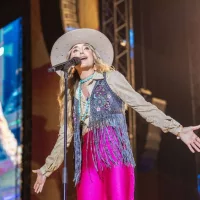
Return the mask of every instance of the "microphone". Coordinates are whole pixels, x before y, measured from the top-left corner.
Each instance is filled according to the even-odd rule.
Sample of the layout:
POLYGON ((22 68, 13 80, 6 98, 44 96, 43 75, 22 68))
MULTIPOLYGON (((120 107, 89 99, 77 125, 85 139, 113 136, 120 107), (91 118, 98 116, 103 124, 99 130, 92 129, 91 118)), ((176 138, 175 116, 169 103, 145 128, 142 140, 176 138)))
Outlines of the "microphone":
POLYGON ((81 64, 81 59, 78 57, 73 57, 73 58, 67 61, 56 65, 51 67, 51 68, 48 69, 48 72, 53 72, 61 70, 63 71, 67 71, 71 66, 75 66, 81 64))

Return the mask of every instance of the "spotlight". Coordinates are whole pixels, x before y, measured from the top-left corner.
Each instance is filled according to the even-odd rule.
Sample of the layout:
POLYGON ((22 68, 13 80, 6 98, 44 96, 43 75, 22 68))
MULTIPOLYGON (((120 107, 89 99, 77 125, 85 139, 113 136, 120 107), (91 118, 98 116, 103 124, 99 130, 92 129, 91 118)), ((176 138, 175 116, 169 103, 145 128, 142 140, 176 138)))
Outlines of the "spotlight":
POLYGON ((125 41, 127 40, 120 40, 120 45, 124 47, 125 47, 127 42, 125 41))

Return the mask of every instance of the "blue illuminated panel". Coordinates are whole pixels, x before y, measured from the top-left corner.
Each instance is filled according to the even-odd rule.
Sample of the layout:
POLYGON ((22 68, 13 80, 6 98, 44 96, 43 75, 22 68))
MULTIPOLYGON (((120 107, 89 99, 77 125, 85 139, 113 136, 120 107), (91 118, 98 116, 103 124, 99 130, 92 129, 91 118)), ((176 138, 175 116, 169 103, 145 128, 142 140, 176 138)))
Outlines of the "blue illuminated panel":
POLYGON ((9 200, 20 199, 21 177, 21 137, 22 115, 22 31, 21 18, 19 18, 0 29, 0 200, 9 200))

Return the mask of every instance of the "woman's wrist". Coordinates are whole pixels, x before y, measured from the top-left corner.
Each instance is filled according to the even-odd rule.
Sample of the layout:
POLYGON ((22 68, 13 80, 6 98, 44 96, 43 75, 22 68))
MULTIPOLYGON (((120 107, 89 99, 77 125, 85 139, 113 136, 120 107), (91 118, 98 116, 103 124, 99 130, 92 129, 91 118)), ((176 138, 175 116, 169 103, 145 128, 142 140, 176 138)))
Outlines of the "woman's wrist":
POLYGON ((178 140, 179 139, 181 138, 181 133, 183 129, 183 126, 181 124, 180 127, 178 129, 177 133, 175 134, 178 140))

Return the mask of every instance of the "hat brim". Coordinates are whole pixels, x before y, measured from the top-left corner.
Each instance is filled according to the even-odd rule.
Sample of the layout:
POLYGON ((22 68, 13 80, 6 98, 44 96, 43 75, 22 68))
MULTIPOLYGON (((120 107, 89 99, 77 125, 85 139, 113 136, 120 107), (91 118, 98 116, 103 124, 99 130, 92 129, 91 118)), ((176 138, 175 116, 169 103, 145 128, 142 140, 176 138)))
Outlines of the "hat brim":
MULTIPOLYGON (((52 66, 62 63, 66 61, 67 61, 67 54, 72 47, 77 44, 83 43, 87 43, 93 46, 100 56, 103 61, 109 65, 112 65, 114 56, 113 46, 112 45, 108 38, 102 33, 94 29, 82 28, 83 29, 78 29, 71 31, 68 32, 62 35, 54 44, 51 51, 50 57, 52 66)), ((58 75, 62 75, 61 71, 57 71, 58 75)))

